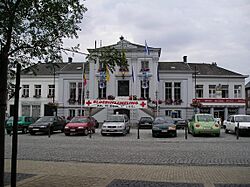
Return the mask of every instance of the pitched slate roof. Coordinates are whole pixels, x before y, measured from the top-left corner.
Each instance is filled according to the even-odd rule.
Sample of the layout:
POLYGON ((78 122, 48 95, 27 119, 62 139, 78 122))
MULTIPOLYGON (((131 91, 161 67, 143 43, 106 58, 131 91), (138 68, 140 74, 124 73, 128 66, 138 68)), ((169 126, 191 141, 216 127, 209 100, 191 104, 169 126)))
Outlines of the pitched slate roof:
POLYGON ((250 80, 245 86, 245 88, 250 88, 250 80))
POLYGON ((175 72, 178 71, 191 72, 192 70, 188 65, 187 63, 181 62, 159 62, 159 71, 171 71, 175 72))
POLYGON ((206 63, 188 63, 188 64, 194 72, 196 67, 197 75, 212 76, 212 75, 219 76, 236 76, 245 77, 244 75, 228 70, 225 69, 221 67, 217 66, 217 64, 215 63, 210 64, 206 63))
MULTIPOLYGON (((54 73, 53 66, 54 65, 56 74, 63 73, 82 73, 83 69, 82 71, 83 64, 81 63, 53 63, 53 65, 52 64, 42 63, 37 63, 23 70, 22 69, 21 75, 53 75, 54 73)), ((88 65, 85 66, 86 70, 86 74, 89 70, 88 65)))
MULTIPOLYGON (((39 63, 32 65, 29 67, 21 71, 21 75, 53 75, 54 73, 53 67, 52 64, 42 63, 39 63)), ((66 63, 55 63, 53 64, 55 68, 55 72, 57 72, 65 66, 68 64, 66 63)))

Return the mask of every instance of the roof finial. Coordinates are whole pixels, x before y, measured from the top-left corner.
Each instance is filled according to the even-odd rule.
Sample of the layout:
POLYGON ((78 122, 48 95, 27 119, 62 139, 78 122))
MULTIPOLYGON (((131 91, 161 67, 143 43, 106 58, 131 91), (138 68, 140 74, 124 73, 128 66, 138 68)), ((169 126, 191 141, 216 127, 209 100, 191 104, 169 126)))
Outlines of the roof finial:
POLYGON ((124 40, 124 38, 121 34, 120 39, 120 40, 124 40))

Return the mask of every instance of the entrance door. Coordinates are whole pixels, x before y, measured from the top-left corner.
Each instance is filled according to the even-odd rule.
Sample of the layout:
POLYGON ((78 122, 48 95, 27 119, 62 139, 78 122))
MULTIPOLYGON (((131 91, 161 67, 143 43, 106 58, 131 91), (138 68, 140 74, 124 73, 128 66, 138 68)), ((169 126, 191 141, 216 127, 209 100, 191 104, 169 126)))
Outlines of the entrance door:
POLYGON ((214 111, 214 118, 220 118, 221 119, 221 123, 223 123, 224 119, 224 108, 215 108, 214 111))
POLYGON ((130 120, 130 110, 126 109, 116 109, 115 111, 114 109, 114 114, 118 113, 121 114, 126 114, 130 120))
POLYGON ((118 83, 118 96, 129 96, 129 80, 119 80, 118 83))

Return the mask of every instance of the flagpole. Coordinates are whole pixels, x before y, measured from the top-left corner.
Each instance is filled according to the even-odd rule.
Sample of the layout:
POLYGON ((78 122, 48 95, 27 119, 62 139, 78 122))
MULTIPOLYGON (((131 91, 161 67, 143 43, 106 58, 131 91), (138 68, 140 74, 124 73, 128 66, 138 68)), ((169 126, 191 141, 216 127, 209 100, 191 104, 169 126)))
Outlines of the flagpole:
POLYGON ((85 91, 84 84, 85 69, 84 68, 84 63, 83 61, 82 74, 82 81, 81 85, 82 83, 81 96, 81 102, 80 111, 81 109, 80 114, 83 115, 82 109, 83 107, 84 91, 85 91))

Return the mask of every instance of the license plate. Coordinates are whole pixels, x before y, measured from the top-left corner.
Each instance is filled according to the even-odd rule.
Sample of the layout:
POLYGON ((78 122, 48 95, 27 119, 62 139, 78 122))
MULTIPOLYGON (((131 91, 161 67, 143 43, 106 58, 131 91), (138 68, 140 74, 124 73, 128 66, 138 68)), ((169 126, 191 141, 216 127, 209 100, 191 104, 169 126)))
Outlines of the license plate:
POLYGON ((168 132, 168 130, 163 130, 160 132, 168 132))
POLYGON ((70 129, 70 131, 77 131, 74 129, 70 129))
POLYGON ((116 130, 111 129, 113 130, 109 130, 110 132, 114 132, 116 130))
POLYGON ((38 131, 40 129, 33 129, 34 131, 38 131))

